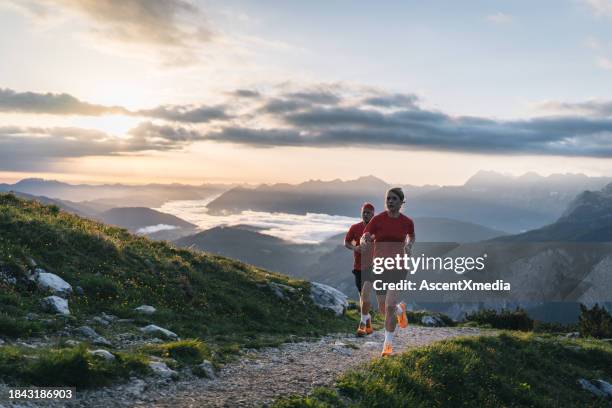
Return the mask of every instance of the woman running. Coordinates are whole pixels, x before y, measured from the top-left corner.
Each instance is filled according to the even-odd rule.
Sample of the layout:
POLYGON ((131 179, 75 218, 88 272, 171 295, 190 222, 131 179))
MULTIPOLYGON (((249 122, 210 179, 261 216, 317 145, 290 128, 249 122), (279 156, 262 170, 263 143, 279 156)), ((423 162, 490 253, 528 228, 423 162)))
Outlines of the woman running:
MULTIPOLYGON (((386 192, 386 211, 374 216, 367 225, 362 236, 360 243, 366 248, 373 243, 374 247, 373 258, 381 257, 386 258, 406 254, 410 257, 415 239, 414 223, 411 219, 399 212, 404 202, 404 194, 401 188, 392 188, 386 192)), ((403 302, 397 303, 399 291, 394 290, 377 291, 377 295, 386 292, 385 301, 386 308, 385 327, 385 339, 383 347, 382 356, 387 356, 392 354, 393 335, 397 324, 402 328, 407 327, 406 306, 403 302)), ((398 283, 405 279, 407 274, 407 270, 385 270, 381 276, 373 275, 387 283, 398 283)))

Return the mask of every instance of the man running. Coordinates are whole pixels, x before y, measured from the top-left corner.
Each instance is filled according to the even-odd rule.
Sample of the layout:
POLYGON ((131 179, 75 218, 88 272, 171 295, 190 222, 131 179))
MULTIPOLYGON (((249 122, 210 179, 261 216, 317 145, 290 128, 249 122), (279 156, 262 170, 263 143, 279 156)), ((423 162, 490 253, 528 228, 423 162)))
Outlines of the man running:
MULTIPOLYGON (((372 218, 364 230, 360 243, 363 252, 369 247, 374 246, 373 258, 393 258, 397 255, 406 254, 410 257, 415 239, 414 223, 411 219, 399 212, 404 202, 404 194, 401 188, 391 188, 386 195, 386 210, 372 218)), ((397 323, 402 328, 407 327, 406 306, 403 302, 397 303, 399 293, 396 289, 395 290, 377 291, 377 295, 385 296, 386 311, 385 326, 385 339, 383 347, 382 356, 387 356, 393 353, 392 345, 394 333, 397 323)), ((380 279, 388 283, 400 283, 406 276, 408 271, 401 269, 385 270, 382 275, 371 280, 380 279)))
POLYGON ((346 248, 353 251, 354 259, 353 270, 352 272, 355 278, 355 284, 360 295, 360 308, 361 318, 357 333, 360 337, 373 332, 371 324, 371 317, 369 313, 371 308, 370 295, 372 284, 365 273, 362 275, 362 265, 370 266, 371 260, 371 250, 367 250, 362 253, 360 245, 360 240, 367 225, 374 215, 375 210, 373 205, 366 202, 361 206, 361 215, 362 221, 351 226, 345 237, 344 244, 346 248))

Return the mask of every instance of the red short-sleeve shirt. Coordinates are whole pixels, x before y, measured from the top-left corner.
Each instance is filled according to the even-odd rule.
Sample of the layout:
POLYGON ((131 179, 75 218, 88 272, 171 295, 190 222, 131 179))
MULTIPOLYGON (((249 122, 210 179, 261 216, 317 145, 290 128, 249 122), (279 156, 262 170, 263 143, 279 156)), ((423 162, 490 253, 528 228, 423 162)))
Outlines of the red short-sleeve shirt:
POLYGON ((397 254, 403 254, 404 243, 408 234, 413 237, 415 233, 413 221, 408 217, 400 213, 397 218, 390 217, 386 211, 373 217, 365 228, 363 233, 369 233, 374 236, 374 257, 393 257, 397 254))
MULTIPOLYGON (((345 237, 345 242, 351 243, 354 245, 359 245, 359 242, 366 226, 366 224, 362 221, 352 225, 349 229, 345 237)), ((361 270, 361 252, 353 251, 354 261, 353 270, 361 270)))

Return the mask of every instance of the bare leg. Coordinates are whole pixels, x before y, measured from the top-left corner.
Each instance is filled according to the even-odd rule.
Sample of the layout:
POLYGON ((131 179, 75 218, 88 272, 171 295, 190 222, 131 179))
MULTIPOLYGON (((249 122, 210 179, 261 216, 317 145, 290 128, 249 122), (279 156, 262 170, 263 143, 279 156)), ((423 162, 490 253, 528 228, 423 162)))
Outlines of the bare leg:
POLYGON ((386 294, 378 294, 376 295, 378 304, 378 309, 382 316, 385 317, 386 315, 386 294))
POLYGON ((371 294, 372 284, 369 280, 362 283, 362 288, 360 296, 360 309, 361 315, 366 315, 370 312, 371 308, 371 294))
POLYGON ((389 290, 386 295, 386 310, 385 329, 390 332, 392 332, 395 330, 397 322, 396 314, 396 310, 397 302, 399 291, 389 290))

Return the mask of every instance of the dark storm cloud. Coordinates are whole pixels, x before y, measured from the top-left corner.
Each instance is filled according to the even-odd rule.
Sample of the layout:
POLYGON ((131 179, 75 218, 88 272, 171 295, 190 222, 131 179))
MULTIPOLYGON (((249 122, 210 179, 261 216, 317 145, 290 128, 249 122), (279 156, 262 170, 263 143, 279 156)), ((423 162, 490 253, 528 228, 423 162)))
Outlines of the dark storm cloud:
POLYGON ((81 101, 73 96, 65 93, 60 94, 48 93, 19 92, 9 89, 0 89, 0 111, 8 112, 27 113, 43 113, 63 115, 73 114, 78 115, 86 115, 97 116, 107 114, 124 114, 128 112, 125 108, 117 106, 108 106, 93 104, 81 101))

